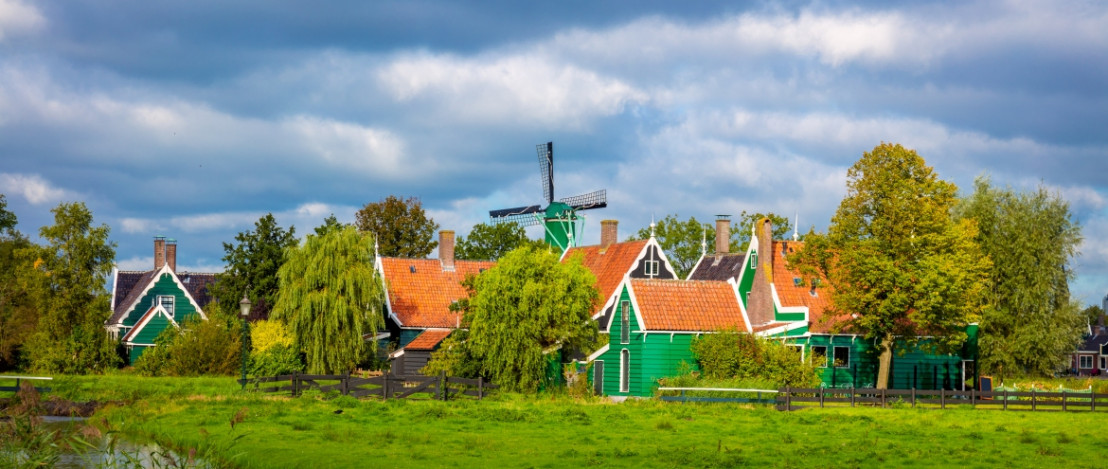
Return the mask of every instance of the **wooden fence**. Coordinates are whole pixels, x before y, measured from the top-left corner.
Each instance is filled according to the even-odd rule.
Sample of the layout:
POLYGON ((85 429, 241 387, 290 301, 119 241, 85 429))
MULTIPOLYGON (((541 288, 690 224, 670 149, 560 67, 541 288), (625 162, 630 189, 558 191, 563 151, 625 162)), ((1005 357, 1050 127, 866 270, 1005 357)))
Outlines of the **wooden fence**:
POLYGON ((917 407, 921 406, 944 409, 950 406, 960 407, 966 405, 976 408, 990 408, 1004 410, 1104 411, 1108 409, 1108 394, 1098 394, 1090 392, 1043 392, 983 391, 890 389, 856 388, 785 388, 780 390, 776 402, 779 410, 793 410, 806 407, 861 406, 887 407, 892 405, 917 407))
MULTIPOLYGON (((12 375, 0 375, 0 381, 6 381, 15 380, 15 386, 0 386, 0 392, 8 391, 15 392, 19 392, 21 381, 26 380, 30 380, 49 381, 53 379, 52 377, 19 376, 12 375)), ((35 387, 36 391, 41 393, 51 391, 51 387, 35 387)))
POLYGON ((265 377, 256 377, 245 381, 254 391, 272 393, 288 392, 291 397, 299 396, 306 390, 313 389, 322 393, 337 391, 341 394, 360 398, 365 397, 379 397, 385 400, 392 399, 419 398, 439 400, 448 400, 468 396, 479 400, 486 396, 488 391, 498 387, 487 382, 482 378, 475 379, 441 376, 401 376, 390 374, 364 378, 349 375, 318 375, 293 373, 294 374, 265 377))
POLYGON ((664 387, 663 387, 659 387, 658 391, 663 393, 659 398, 664 401, 685 402, 726 402, 772 404, 776 403, 776 395, 780 392, 776 390, 751 389, 721 388, 664 387), (689 395, 685 393, 706 393, 715 394, 707 396, 697 395, 689 395), (676 396, 664 394, 668 392, 679 392, 676 396))

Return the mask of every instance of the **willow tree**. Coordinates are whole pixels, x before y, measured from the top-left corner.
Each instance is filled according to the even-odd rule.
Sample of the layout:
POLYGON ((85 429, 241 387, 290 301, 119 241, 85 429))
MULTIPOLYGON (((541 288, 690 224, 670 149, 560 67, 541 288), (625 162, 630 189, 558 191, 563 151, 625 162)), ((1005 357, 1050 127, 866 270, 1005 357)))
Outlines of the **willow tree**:
POLYGON ((996 188, 985 177, 975 181, 975 192, 959 206, 959 216, 977 221, 979 228, 977 239, 983 253, 991 257, 990 283, 984 295, 990 306, 982 319, 980 343, 982 370, 999 378, 1022 375, 1047 376, 1065 368, 1087 325, 1087 317, 1069 295, 1069 281, 1073 278, 1072 260, 1082 239, 1080 226, 1074 221, 1066 201, 1042 188, 1032 192, 1017 192, 1010 188, 996 188))
POLYGON ((562 263, 552 251, 525 245, 502 256, 497 265, 471 280, 473 292, 466 305, 465 321, 469 328, 468 346, 473 356, 481 362, 482 371, 505 389, 527 392, 534 392, 543 381, 550 359, 549 353, 559 349, 589 351, 595 346, 598 334, 596 324, 589 318, 600 297, 595 285, 596 279, 577 257, 562 263))
POLYGON ((373 242, 369 234, 360 234, 352 225, 341 229, 329 230, 321 235, 308 235, 302 245, 289 250, 285 262, 278 272, 279 291, 273 315, 288 325, 300 351, 306 355, 307 371, 311 373, 338 373, 352 370, 369 353, 375 353, 376 343, 362 338, 376 336, 378 330, 383 328, 383 291, 380 279, 374 270, 373 242))
POLYGON ((878 344, 880 356, 877 386, 886 389, 895 343, 905 347, 921 344, 919 337, 928 336, 927 344, 940 350, 952 350, 965 342, 967 324, 978 321, 984 308, 982 297, 986 283, 989 259, 981 254, 974 241, 978 229, 971 219, 953 220, 951 212, 957 201, 955 185, 940 179, 917 153, 898 145, 882 143, 866 154, 848 170, 846 195, 833 218, 826 234, 810 233, 795 260, 807 271, 815 270, 834 287, 829 312, 835 322, 833 329, 860 334, 878 344))

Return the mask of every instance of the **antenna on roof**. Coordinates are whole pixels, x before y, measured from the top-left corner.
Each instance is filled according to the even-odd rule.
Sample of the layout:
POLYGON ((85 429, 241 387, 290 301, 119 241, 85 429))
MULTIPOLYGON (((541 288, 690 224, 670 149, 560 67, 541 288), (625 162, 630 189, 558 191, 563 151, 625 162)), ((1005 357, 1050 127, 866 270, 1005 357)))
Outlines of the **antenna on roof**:
POLYGON ((798 210, 795 215, 793 240, 798 242, 798 210))

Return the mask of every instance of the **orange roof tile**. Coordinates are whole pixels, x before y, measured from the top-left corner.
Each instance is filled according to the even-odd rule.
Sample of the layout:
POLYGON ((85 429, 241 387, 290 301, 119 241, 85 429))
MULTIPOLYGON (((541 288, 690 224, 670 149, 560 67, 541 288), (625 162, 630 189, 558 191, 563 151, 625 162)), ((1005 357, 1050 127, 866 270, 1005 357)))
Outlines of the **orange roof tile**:
POLYGON ((467 293, 461 283, 468 274, 477 275, 481 270, 496 266, 494 261, 478 261, 456 260, 454 271, 444 271, 441 262, 437 259, 418 259, 382 258, 382 268, 388 293, 390 311, 395 314, 403 327, 423 328, 446 327, 456 327, 460 318, 460 313, 450 311, 450 304, 465 297, 467 293))
POLYGON ((680 331, 712 331, 730 327, 743 331, 747 330, 736 294, 729 283, 717 281, 648 280, 633 279, 631 283, 639 309, 647 330, 680 331))
POLYGON ((407 350, 434 350, 437 345, 448 336, 453 331, 450 329, 429 329, 424 331, 403 348, 407 350))
POLYGON ((563 258, 568 259, 576 255, 583 255, 582 264, 591 271, 597 279, 597 285, 601 298, 601 303, 596 309, 603 308, 604 304, 614 293, 626 274, 633 268, 635 261, 642 252, 649 240, 639 240, 611 244, 607 248, 597 245, 571 248, 563 258))
POLYGON ((814 297, 811 293, 811 279, 804 279, 799 270, 789 268, 786 257, 803 246, 803 242, 787 241, 774 241, 772 245, 773 251, 773 273, 774 285, 782 306, 805 306, 809 309, 810 331, 815 332, 829 332, 831 324, 823 318, 824 312, 830 305, 830 298, 833 292, 829 282, 822 279, 814 297), (803 285, 796 285, 795 278, 803 279, 803 285), (782 249, 789 250, 782 255, 782 249))

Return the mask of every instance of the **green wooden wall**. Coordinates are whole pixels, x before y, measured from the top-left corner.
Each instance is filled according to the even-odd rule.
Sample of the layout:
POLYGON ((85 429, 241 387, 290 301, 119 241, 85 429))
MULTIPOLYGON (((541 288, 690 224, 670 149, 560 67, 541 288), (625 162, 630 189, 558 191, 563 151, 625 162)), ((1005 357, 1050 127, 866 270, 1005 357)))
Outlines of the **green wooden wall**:
POLYGON ((178 323, 191 318, 198 313, 184 292, 173 279, 170 274, 163 274, 155 283, 153 287, 137 301, 133 309, 123 321, 124 326, 133 326, 154 303, 158 296, 167 295, 173 295, 175 307, 174 320, 178 323))
MULTIPOLYGON (((814 346, 828 346, 825 366, 817 368, 824 386, 841 388, 858 387, 874 387, 878 371, 878 348, 870 341, 862 338, 842 335, 813 335, 807 338, 791 339, 790 343, 805 345, 805 353, 809 357, 814 346), (834 347, 848 347, 850 365, 838 367, 833 365, 834 347)), ((927 350, 926 342, 919 347, 904 347, 902 342, 894 354, 889 386, 893 389, 961 389, 962 361, 974 359, 973 351, 969 346, 950 354, 933 353, 927 350)))

